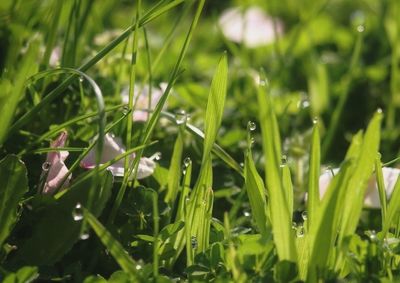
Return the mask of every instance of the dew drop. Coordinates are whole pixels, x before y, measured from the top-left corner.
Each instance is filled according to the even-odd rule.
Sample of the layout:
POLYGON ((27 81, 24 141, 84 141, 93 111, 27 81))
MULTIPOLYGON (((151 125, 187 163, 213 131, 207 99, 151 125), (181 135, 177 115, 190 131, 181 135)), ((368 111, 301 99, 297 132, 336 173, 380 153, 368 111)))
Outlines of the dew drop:
POLYGON ((192 249, 197 249, 198 245, 197 238, 194 236, 192 236, 191 239, 191 243, 192 249))
POLYGON ((242 167, 244 167, 244 163, 242 161, 240 164, 240 167, 244 168, 242 167))
POLYGON ((51 167, 51 163, 49 162, 44 162, 42 165, 42 170, 46 172, 49 171, 50 167, 51 167))
POLYGON ((256 130, 256 123, 252 121, 249 121, 247 127, 249 131, 253 131, 256 130))
POLYGON ((304 237, 305 233, 304 226, 301 225, 297 227, 296 232, 296 236, 299 238, 304 237))
POLYGON ((315 125, 318 123, 318 118, 316 117, 314 117, 312 123, 313 121, 314 126, 315 125))
POLYGON ((357 32, 361 33, 365 31, 365 29, 364 25, 358 25, 357 28, 357 32))
POLYGON ((129 112, 129 106, 128 105, 124 105, 122 111, 124 115, 127 115, 129 112))
POLYGON ((287 163, 287 156, 286 155, 282 155, 281 159, 281 163, 282 165, 286 165, 287 163))
POLYGON ((161 160, 162 156, 162 153, 161 152, 157 152, 153 155, 155 160, 157 161, 161 160))
POLYGON ((186 157, 184 160, 184 162, 183 162, 185 167, 189 167, 191 163, 192 162, 190 157, 186 157))
POLYGON ((265 78, 259 78, 259 85, 262 86, 268 86, 268 80, 265 78))
POLYGON ((79 81, 81 84, 84 80, 84 79, 81 75, 81 77, 79 77, 79 81))
POLYGON ((297 223, 296 222, 292 222, 292 228, 293 230, 297 230, 297 223))
POLYGON ((308 218, 307 211, 303 211, 301 214, 303 220, 306 221, 308 218))
POLYGON ((298 107, 300 109, 305 109, 309 107, 310 105, 310 103, 308 99, 306 98, 302 99, 300 102, 299 100, 298 107))
POLYGON ((373 230, 369 231, 368 230, 369 237, 371 242, 377 242, 378 239, 375 231, 373 230))
POLYGON ((245 217, 250 217, 251 215, 249 211, 244 211, 243 214, 245 217))
POLYGON ((142 265, 138 264, 135 266, 136 271, 137 270, 141 270, 142 269, 142 265))
POLYGON ((383 112, 381 108, 378 108, 377 111, 377 113, 382 114, 380 113, 384 113, 383 112))
POLYGON ((81 221, 83 218, 83 212, 82 205, 79 203, 78 202, 72 212, 72 214, 74 221, 81 221))
POLYGON ((89 239, 90 235, 89 232, 85 232, 87 231, 83 232, 82 232, 79 237, 81 240, 85 240, 89 239))
POLYGON ((178 125, 186 124, 188 116, 185 110, 179 110, 175 112, 175 116, 176 122, 178 125))

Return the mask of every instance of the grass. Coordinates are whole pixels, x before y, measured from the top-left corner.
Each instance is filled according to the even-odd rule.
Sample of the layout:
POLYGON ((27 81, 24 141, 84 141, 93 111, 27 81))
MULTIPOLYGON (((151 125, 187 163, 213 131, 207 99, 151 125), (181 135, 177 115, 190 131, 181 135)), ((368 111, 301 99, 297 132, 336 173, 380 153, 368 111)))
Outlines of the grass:
POLYGON ((400 7, 396 0, 376 1, 284 1, 273 3, 262 1, 210 1, 206 0, 118 1, 18 1, 4 0, 0 7, 0 282, 210 282, 323 282, 327 281, 390 282, 400 280, 400 180, 390 192, 383 164, 398 165, 400 131, 398 109, 400 7), (229 39, 218 21, 224 10, 235 5, 242 6, 241 16, 249 6, 256 6, 273 17, 270 28, 276 39, 257 47, 229 39), (325 167, 340 169, 327 186, 324 195, 320 195, 320 176, 325 167), (62 172, 57 193, 40 194, 46 181, 53 177, 53 172, 62 172), (141 109, 136 93, 148 91, 145 105, 151 106, 161 83, 167 84, 153 109, 141 109), (105 144, 105 134, 122 139, 116 154, 105 161, 110 145, 105 144), (369 208, 364 206, 364 196, 371 188, 379 199, 380 208, 369 208), (87 170, 78 166, 87 154, 94 150, 93 170, 87 170), (56 148, 50 144, 63 132, 69 133, 67 143, 56 148), (132 114, 138 110, 146 110, 150 117, 144 121, 132 120, 132 114), (122 164, 123 176, 113 175, 108 167, 122 164), (129 88, 128 105, 122 104, 121 91, 129 88), (148 160, 148 167, 143 167, 143 159, 154 154, 162 158, 148 160), (42 169, 46 161, 55 159, 49 168, 42 169), (151 170, 151 176, 142 179, 144 170, 151 170))

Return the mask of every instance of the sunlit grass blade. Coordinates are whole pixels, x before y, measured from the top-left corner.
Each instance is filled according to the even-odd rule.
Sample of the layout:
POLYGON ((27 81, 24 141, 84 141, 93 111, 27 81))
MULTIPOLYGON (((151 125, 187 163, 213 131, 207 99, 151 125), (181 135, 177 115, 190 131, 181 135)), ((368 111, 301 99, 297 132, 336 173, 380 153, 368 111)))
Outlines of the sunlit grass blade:
POLYGON ((245 174, 245 186, 249 199, 253 217, 256 224, 262 235, 266 238, 268 231, 267 227, 268 217, 268 213, 266 197, 266 193, 263 181, 259 175, 256 169, 253 159, 251 155, 251 150, 249 149, 246 154, 244 170, 245 174))
POLYGON ((266 81, 263 77, 260 82, 258 93, 258 101, 260 108, 259 115, 263 144, 263 148, 265 159, 265 176, 269 200, 269 209, 271 218, 273 234, 278 254, 280 260, 287 260, 297 262, 296 250, 292 230, 291 216, 289 212, 289 206, 285 191, 282 184, 280 170, 281 147, 280 140, 280 135, 275 114, 274 113, 271 99, 269 95, 266 81))
MULTIPOLYGON (((190 254, 204 252, 208 246, 209 236, 209 227, 211 219, 212 200, 213 196, 212 191, 212 158, 211 153, 222 119, 226 95, 228 70, 226 53, 224 54, 218 64, 212 81, 207 104, 205 122, 205 133, 201 169, 200 167, 199 177, 191 194, 188 205, 186 222, 190 220, 190 238, 194 238, 198 243, 196 249, 188 248, 190 254)), ((187 243, 189 243, 187 238, 187 243)))
POLYGON ((205 120, 205 127, 204 131, 205 133, 203 154, 202 161, 204 162, 206 158, 208 158, 211 153, 212 148, 216 138, 218 130, 221 124, 224 106, 227 88, 228 67, 226 54, 224 54, 220 60, 218 64, 217 69, 213 78, 207 104, 205 120))
POLYGON ((375 171, 376 179, 378 190, 380 202, 381 211, 382 223, 385 223, 386 216, 387 210, 387 199, 383 174, 382 169, 382 165, 380 155, 379 153, 375 161, 375 171))
POLYGON ((138 273, 136 267, 136 262, 129 256, 127 252, 123 247, 111 234, 97 219, 95 216, 85 209, 84 212, 84 216, 87 220, 88 223, 95 232, 101 241, 120 266, 124 271, 131 275, 133 282, 143 282, 138 273))
POLYGON ((315 218, 315 216, 318 212, 319 202, 320 204, 319 189, 320 163, 320 144, 319 129, 318 122, 316 122, 313 127, 313 131, 311 145, 310 154, 308 182, 308 190, 307 207, 308 223, 309 227, 312 226, 315 218))
POLYGON ((179 189, 179 184, 181 173, 182 154, 183 150, 184 140, 184 131, 179 129, 178 135, 175 142, 174 147, 168 172, 168 182, 167 193, 165 197, 165 201, 172 204, 175 202, 179 189))
POLYGON ((346 162, 341 167, 340 171, 333 179, 329 185, 328 189, 322 200, 317 214, 314 215, 314 223, 310 227, 308 236, 310 249, 310 256, 308 266, 308 274, 307 278, 312 282, 316 280, 317 270, 322 272, 328 265, 328 259, 334 248, 334 242, 337 236, 337 231, 342 210, 344 206, 344 201, 346 198, 346 189, 350 176, 351 162, 346 162))
MULTIPOLYGON (((388 232, 392 225, 399 224, 394 220, 399 216, 400 208, 400 178, 398 177, 390 200, 387 208, 387 212, 386 217, 383 223, 382 234, 382 238, 384 238, 388 232)), ((399 232, 398 230, 397 233, 399 232)))
MULTIPOLYGON (((185 221, 185 216, 186 218, 185 211, 186 207, 187 199, 189 195, 191 178, 192 166, 192 162, 188 161, 185 165, 184 176, 182 182, 182 187, 177 208, 177 213, 175 219, 175 223, 181 221, 185 221)), ((191 226, 185 225, 185 229, 179 231, 171 240, 173 244, 176 251, 174 255, 170 260, 169 265, 171 266, 175 263, 185 246, 186 241, 186 228, 189 232, 191 226)))
POLYGON ((294 206, 294 199, 293 182, 292 182, 290 169, 287 163, 286 164, 285 162, 281 164, 281 166, 282 184, 285 194, 287 201, 289 213, 290 221, 292 224, 292 218, 294 206))
POLYGON ((357 164, 354 168, 349 181, 343 214, 341 229, 339 235, 339 242, 341 243, 345 237, 353 234, 359 221, 364 201, 364 195, 369 180, 373 172, 375 160, 378 153, 380 138, 380 129, 382 117, 382 112, 378 111, 371 120, 364 136, 363 142, 361 146, 359 154, 356 160, 357 164))

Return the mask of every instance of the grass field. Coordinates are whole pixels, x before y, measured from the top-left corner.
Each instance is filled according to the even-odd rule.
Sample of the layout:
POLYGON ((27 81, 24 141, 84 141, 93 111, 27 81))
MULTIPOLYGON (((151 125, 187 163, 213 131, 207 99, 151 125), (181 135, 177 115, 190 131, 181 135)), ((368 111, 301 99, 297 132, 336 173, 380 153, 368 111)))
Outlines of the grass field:
POLYGON ((0 282, 395 282, 400 280, 400 187, 398 161, 400 154, 400 2, 396 0, 272 0, 161 0, 157 1, 77 0, 1 0, 0 5, 0 282))

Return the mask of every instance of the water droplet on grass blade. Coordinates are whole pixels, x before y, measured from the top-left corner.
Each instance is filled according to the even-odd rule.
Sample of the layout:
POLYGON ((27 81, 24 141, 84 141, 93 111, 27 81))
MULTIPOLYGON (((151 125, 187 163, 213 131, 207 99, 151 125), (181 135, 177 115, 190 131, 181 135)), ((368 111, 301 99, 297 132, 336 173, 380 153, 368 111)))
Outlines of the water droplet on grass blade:
POLYGON ((153 156, 156 161, 157 161, 161 160, 162 156, 162 153, 160 152, 156 152, 153 156))
POLYGON ((188 167, 191 163, 192 162, 190 157, 186 157, 184 160, 184 162, 183 162, 185 167, 188 167))
POLYGON ((365 31, 365 26, 363 25, 358 25, 357 28, 357 32, 361 33, 365 31))
POLYGON ((318 118, 316 117, 314 117, 312 122, 313 122, 314 125, 318 123, 318 118))
POLYGON ((89 232, 85 231, 81 233, 79 237, 81 240, 85 240, 89 239, 90 235, 89 232))
POLYGON ((300 238, 303 237, 304 237, 305 233, 305 231, 304 226, 301 225, 297 227, 296 232, 296 237, 300 238))
POLYGON ((128 105, 124 105, 122 109, 123 114, 126 115, 129 113, 129 106, 128 105))
POLYGON ((247 127, 249 131, 253 131, 256 130, 256 123, 252 121, 249 121, 247 127))
POLYGON ((188 117, 188 116, 185 110, 179 110, 175 112, 175 116, 176 122, 179 126, 180 125, 186 124, 188 117))
POLYGON ((83 218, 83 211, 82 207, 80 203, 77 203, 75 207, 72 212, 73 219, 76 221, 81 221, 83 218))
POLYGON ((191 239, 191 243, 192 249, 197 249, 198 245, 197 238, 194 236, 192 236, 191 239))
POLYGON ((44 162, 42 165, 42 170, 47 172, 47 170, 48 172, 51 166, 51 163, 49 162, 44 162))
POLYGON ((306 221, 308 219, 307 212, 308 211, 303 211, 301 215, 303 220, 306 221))

